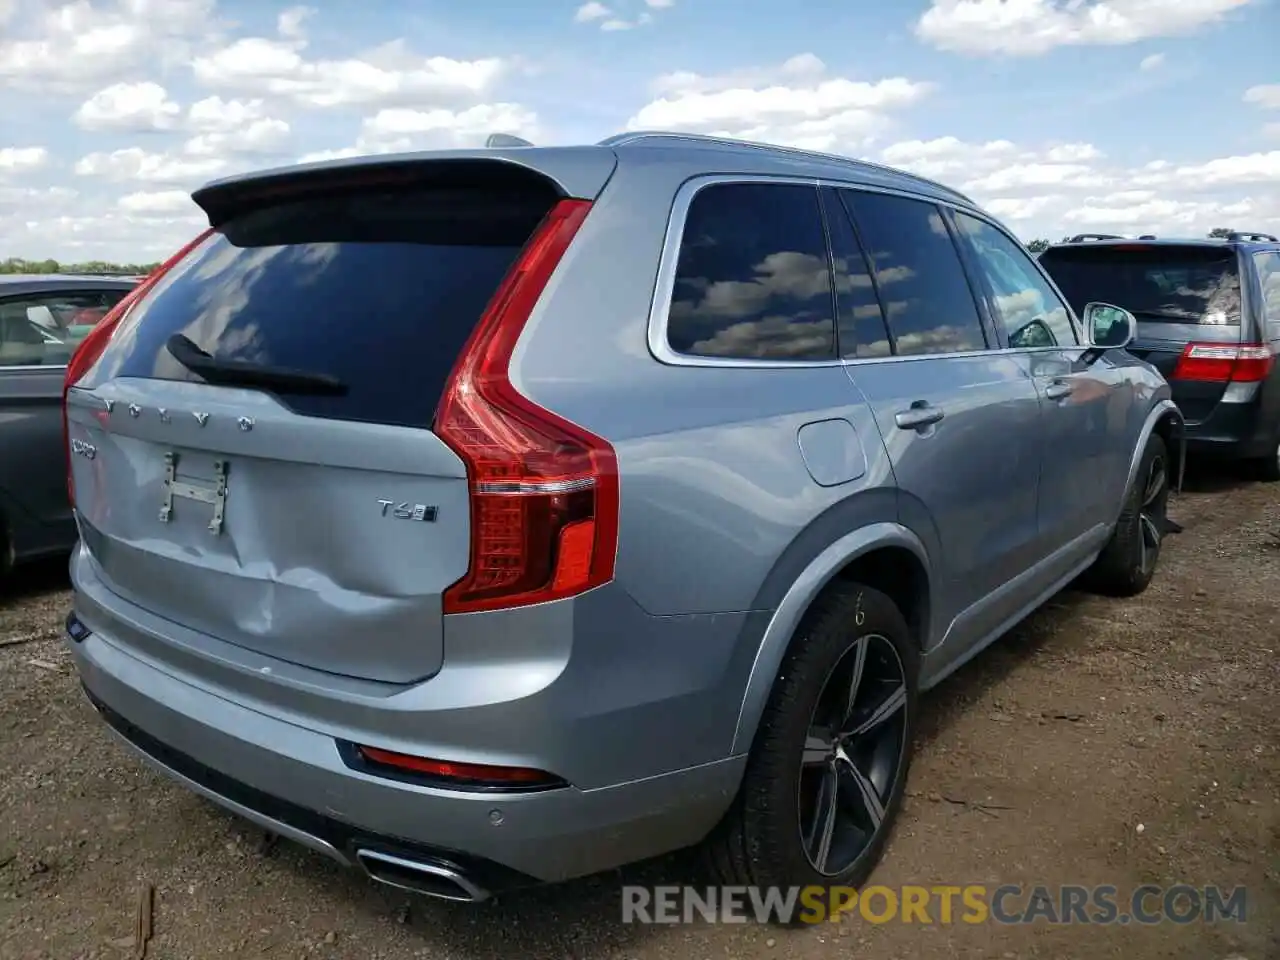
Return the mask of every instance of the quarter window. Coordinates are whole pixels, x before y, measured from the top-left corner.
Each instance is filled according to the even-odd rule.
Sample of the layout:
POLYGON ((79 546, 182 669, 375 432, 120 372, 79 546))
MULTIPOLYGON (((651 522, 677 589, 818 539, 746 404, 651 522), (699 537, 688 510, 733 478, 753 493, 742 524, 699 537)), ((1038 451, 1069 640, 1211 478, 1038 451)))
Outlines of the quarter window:
POLYGON ((980 316, 951 235, 939 209, 934 204, 896 196, 842 189, 842 199, 853 216, 871 260, 897 355, 916 355, 984 350, 987 346, 980 316))
POLYGON ((962 213, 956 213, 955 220, 961 235, 971 247, 977 267, 987 286, 993 313, 1003 328, 1008 345, 1015 348, 1076 346, 1078 340, 1067 308, 1021 247, 1014 241, 990 224, 962 213))
POLYGON ((831 272, 817 189, 799 184, 732 183, 707 186, 696 194, 686 217, 669 315, 667 340, 678 353, 704 357, 776 360, 826 360, 835 358, 835 327, 831 272))
POLYGON ((1267 329, 1268 340, 1280 339, 1280 253, 1268 252, 1255 254, 1254 259, 1261 287, 1263 311, 1267 329))

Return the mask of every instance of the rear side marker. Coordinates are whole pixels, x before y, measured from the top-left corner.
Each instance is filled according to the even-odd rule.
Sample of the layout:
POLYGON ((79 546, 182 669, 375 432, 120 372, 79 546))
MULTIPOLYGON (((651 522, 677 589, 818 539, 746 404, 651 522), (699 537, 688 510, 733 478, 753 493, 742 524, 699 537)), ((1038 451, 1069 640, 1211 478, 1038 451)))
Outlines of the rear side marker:
POLYGON ((446 761, 410 755, 368 746, 339 742, 339 751, 347 766, 365 773, 414 784, 452 790, 495 793, 536 792, 567 787, 566 781, 545 771, 530 768, 446 761))

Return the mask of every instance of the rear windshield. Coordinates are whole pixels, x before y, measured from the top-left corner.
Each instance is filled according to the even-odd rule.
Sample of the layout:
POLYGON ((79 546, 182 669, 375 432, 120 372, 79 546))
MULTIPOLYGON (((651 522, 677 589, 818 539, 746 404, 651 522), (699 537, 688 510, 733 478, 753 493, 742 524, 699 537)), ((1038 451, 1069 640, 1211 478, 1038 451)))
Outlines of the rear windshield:
POLYGON ((129 335, 117 337, 102 360, 102 375, 200 382, 201 378, 174 359, 165 346, 171 336, 182 333, 213 358, 286 368, 338 378, 348 389, 344 396, 282 394, 279 399, 297 413, 327 418, 416 426, 428 425, 459 351, 519 251, 555 199, 549 190, 505 186, 349 192, 259 208, 229 221, 166 276, 129 319, 129 335))
POLYGON ((1131 249, 1100 247, 1047 250, 1039 259, 1079 315, 1089 301, 1105 302, 1128 309, 1140 321, 1220 325, 1240 323, 1241 308, 1240 285, 1235 252, 1230 248, 1202 247, 1198 248, 1158 247, 1131 249))

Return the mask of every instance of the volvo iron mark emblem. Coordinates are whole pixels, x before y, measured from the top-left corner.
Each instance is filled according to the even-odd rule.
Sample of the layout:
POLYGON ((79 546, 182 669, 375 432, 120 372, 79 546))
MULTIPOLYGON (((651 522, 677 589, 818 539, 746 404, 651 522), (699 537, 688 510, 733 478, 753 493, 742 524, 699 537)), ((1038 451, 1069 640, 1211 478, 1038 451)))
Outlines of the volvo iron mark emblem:
POLYGON ((393 500, 381 499, 376 502, 381 506, 381 515, 385 517, 389 516, 398 519, 426 522, 436 522, 438 508, 432 505, 412 504, 405 502, 397 503, 393 500))

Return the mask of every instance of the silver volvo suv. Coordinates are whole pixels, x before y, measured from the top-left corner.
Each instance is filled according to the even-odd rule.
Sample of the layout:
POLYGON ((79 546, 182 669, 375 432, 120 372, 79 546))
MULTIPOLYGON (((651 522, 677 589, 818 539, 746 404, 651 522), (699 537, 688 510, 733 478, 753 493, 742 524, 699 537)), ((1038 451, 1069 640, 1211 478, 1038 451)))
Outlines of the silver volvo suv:
POLYGON ((1116 596, 1143 591, 1154 572, 1183 458, 1183 423, 1160 374, 1126 352, 1136 321, 1119 307, 1090 302, 1078 316, 1020 243, 965 196, 928 180, 868 163, 769 146, 665 133, 632 133, 572 149, 512 145, 303 165, 218 181, 193 194, 211 225, 97 326, 68 367, 65 412, 79 542, 67 639, 89 698, 111 729, 155 768, 255 823, 396 886, 458 900, 479 900, 520 883, 558 881, 702 843, 723 881, 751 885, 858 884, 875 866, 903 797, 920 696, 1074 579, 1116 596))

